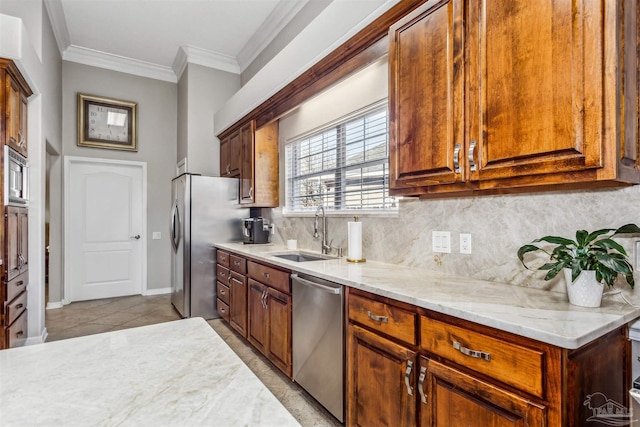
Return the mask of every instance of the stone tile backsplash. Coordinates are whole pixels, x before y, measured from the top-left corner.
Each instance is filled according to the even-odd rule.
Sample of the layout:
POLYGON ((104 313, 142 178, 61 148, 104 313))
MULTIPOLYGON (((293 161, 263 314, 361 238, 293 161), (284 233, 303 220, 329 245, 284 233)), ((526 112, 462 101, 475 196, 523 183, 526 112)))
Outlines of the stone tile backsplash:
MULTIPOLYGON (((640 186, 615 189, 488 196, 428 200, 406 199, 401 201, 398 215, 393 217, 360 216, 363 226, 363 255, 366 259, 438 271, 451 275, 463 276, 565 292, 564 280, 559 277, 549 282, 543 280, 544 272, 526 270, 517 259, 516 252, 520 246, 545 235, 557 235, 573 238, 577 229, 593 230, 604 228, 616 228, 628 223, 640 224, 640 186), (448 254, 433 253, 431 247, 433 230, 450 231, 452 252, 448 254), (459 254, 459 233, 472 233, 472 254, 459 254)), ((285 217, 279 207, 271 213, 277 230, 272 242, 283 244, 289 239, 298 239, 298 248, 320 251, 320 240, 312 239, 314 217, 285 217)), ((328 234, 333 246, 347 248, 347 223, 353 217, 327 216, 328 234)), ((640 240, 640 236, 619 239, 634 261, 633 241, 640 240)))

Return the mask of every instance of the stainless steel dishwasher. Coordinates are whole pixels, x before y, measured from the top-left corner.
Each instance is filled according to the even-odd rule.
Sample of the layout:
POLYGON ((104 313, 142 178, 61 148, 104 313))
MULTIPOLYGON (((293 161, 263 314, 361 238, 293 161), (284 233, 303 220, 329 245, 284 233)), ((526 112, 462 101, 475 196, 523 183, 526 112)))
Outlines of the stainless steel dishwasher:
POLYGON ((338 284, 315 277, 299 274, 292 274, 292 314, 293 380, 299 384, 341 422, 344 422, 344 371, 343 367, 344 353, 344 306, 343 287, 338 284))

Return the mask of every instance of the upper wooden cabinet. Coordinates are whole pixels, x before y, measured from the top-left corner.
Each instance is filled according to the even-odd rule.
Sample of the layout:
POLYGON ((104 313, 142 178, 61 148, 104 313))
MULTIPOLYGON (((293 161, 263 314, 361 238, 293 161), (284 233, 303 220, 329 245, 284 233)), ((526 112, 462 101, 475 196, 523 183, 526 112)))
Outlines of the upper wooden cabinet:
POLYGON ((278 136, 278 122, 274 121, 256 129, 255 121, 251 120, 230 133, 222 137, 220 153, 221 163, 221 176, 240 177, 240 203, 248 207, 277 207, 279 203, 279 179, 278 136), (228 160, 223 159, 237 158, 239 172, 234 174, 233 166, 229 167, 230 174, 223 174, 227 169, 228 160))
POLYGON ((640 182, 638 156, 637 21, 636 4, 626 0, 603 2, 584 0, 575 2, 523 1, 450 0, 446 1, 429 1, 390 28, 390 184, 394 195, 431 195, 534 187, 538 189, 578 186, 622 185, 640 182))
POLYGON ((240 177, 241 155, 242 149, 239 132, 235 132, 221 140, 220 145, 220 175, 224 177, 240 177))
POLYGON ((33 94, 25 80, 15 65, 11 60, 4 59, 0 59, 0 79, 2 82, 2 88, 0 91, 0 108, 2 112, 1 116, 3 121, 1 140, 5 144, 10 146, 24 156, 27 157, 27 109, 28 103, 27 98, 33 94))

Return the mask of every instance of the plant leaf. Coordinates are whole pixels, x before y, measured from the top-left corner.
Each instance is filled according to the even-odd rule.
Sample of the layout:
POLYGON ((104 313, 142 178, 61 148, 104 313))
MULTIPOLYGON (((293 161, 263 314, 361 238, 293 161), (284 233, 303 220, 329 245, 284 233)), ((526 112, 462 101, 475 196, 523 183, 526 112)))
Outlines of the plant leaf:
POLYGON ((594 243, 594 246, 596 246, 604 249, 608 251, 609 250, 613 250, 617 251, 622 254, 622 255, 627 256, 627 254, 624 248, 619 244, 612 239, 610 238, 606 238, 608 239, 603 239, 598 241, 594 243))
POLYGON ((536 246, 531 244, 527 244, 520 247, 517 253, 519 259, 525 268, 529 269, 523 260, 525 254, 531 252, 537 251, 538 250, 542 250, 542 249, 536 246))
POLYGON ((613 235, 624 234, 640 234, 640 227, 634 224, 627 224, 615 230, 615 231, 613 235))
POLYGON ((598 237, 605 234, 615 231, 615 229, 602 229, 593 232, 590 234, 588 236, 585 240, 584 244, 586 245, 594 240, 598 237))
POLYGON ((631 288, 634 288, 635 284, 633 274, 627 274, 625 277, 627 282, 631 288))
POLYGON ((533 243, 543 241, 554 244, 577 247, 578 246, 576 242, 570 239, 565 238, 557 236, 547 236, 540 238, 533 241, 533 243))
POLYGON ((576 233, 576 243, 577 241, 579 247, 582 247, 586 245, 586 240, 589 234, 586 230, 578 230, 576 233))

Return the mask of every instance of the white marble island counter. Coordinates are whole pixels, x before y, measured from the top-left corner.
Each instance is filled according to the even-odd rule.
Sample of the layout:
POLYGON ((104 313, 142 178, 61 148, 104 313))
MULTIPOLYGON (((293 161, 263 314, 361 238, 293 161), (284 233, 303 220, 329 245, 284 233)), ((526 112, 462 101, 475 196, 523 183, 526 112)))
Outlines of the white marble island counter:
POLYGON ((294 418, 202 318, 192 318, 136 328, 0 351, 0 426, 112 426, 299 426, 294 418))
POLYGON ((584 308, 570 305, 565 294, 469 278, 449 276, 436 272, 376 262, 349 263, 344 258, 309 262, 294 262, 273 256, 287 251, 286 247, 275 245, 246 245, 239 243, 215 243, 216 247, 295 271, 308 274, 379 295, 509 332, 568 349, 575 349, 639 317, 640 310, 626 303, 619 296, 605 297, 600 308, 584 308))

